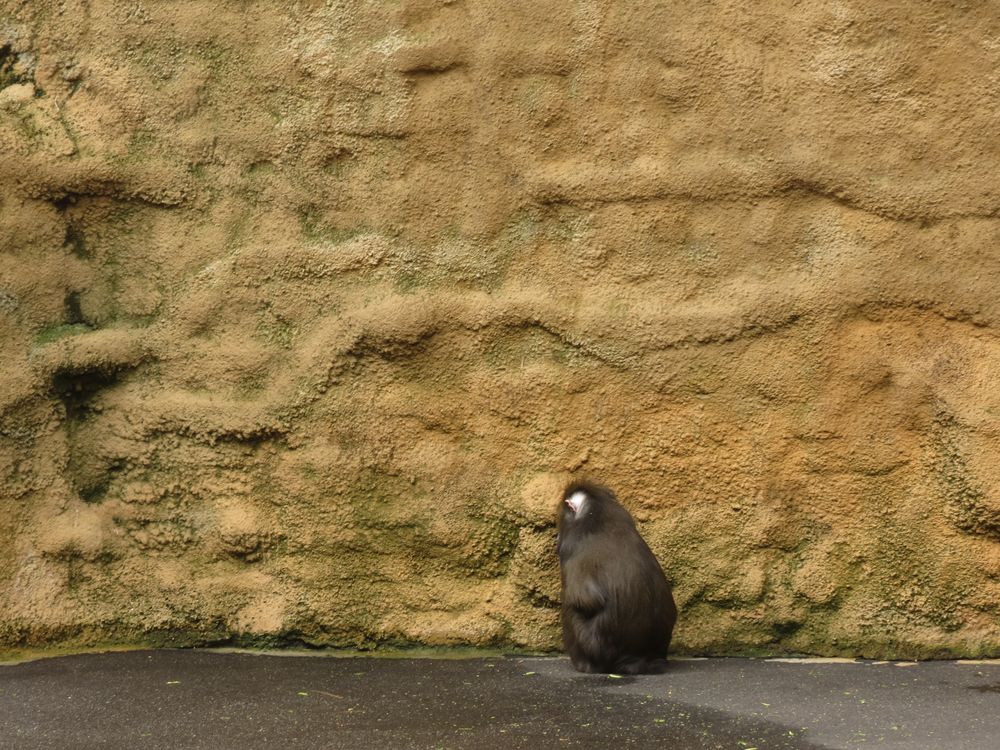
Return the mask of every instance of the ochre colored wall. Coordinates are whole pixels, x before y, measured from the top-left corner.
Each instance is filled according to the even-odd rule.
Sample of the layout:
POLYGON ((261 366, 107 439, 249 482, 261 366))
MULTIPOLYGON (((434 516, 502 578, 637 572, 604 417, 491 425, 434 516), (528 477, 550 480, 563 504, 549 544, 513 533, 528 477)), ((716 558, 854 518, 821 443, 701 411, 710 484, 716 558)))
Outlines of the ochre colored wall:
POLYGON ((674 582, 681 613, 675 644, 686 653, 798 652, 879 656, 1000 655, 1000 17, 991 3, 890 1, 341 0, 292 2, 0 0, 0 647, 101 643, 465 644, 546 649, 559 647, 553 512, 563 481, 580 471, 615 487, 674 582))

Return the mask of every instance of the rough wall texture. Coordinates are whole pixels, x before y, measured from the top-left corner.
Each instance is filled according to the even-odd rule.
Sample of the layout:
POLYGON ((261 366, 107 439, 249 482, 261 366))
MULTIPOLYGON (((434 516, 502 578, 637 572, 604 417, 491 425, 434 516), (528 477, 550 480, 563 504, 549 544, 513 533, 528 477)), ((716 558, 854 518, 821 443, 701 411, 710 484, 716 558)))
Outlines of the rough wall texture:
POLYGON ((225 640, 350 646, 407 643, 558 647, 558 580, 551 518, 561 482, 579 470, 615 486, 674 581, 681 615, 676 641, 681 651, 891 655, 1000 654, 1000 23, 991 3, 872 1, 357 0, 233 1, 0 0, 0 647, 117 640, 182 644, 225 640))

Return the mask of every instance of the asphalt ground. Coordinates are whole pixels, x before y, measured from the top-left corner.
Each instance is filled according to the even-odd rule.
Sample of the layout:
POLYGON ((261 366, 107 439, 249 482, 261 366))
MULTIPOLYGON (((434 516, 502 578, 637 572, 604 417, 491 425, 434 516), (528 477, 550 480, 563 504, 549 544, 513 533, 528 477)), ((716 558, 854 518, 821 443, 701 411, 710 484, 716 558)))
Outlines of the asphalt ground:
POLYGON ((327 748, 648 748, 760 750, 875 747, 962 750, 1000 750, 1000 662, 949 662, 899 663, 717 659, 672 661, 663 674, 623 677, 577 674, 565 658, 505 657, 457 659, 302 656, 204 650, 159 650, 74 655, 0 666, 0 746, 3 750, 114 748, 184 749, 327 748))

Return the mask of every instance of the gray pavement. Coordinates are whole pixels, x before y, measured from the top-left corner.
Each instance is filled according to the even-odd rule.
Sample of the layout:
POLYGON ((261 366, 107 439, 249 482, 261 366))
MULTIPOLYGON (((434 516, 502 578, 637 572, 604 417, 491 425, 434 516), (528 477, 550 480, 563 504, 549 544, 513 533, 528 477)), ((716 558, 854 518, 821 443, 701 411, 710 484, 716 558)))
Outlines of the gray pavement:
POLYGON ((157 650, 68 656, 0 666, 0 749, 172 748, 291 748, 645 748, 761 750, 870 747, 963 750, 1000 749, 1000 662, 894 663, 720 659, 672 661, 664 674, 624 678, 576 674, 563 658, 509 657, 447 659, 310 657, 203 650, 157 650))

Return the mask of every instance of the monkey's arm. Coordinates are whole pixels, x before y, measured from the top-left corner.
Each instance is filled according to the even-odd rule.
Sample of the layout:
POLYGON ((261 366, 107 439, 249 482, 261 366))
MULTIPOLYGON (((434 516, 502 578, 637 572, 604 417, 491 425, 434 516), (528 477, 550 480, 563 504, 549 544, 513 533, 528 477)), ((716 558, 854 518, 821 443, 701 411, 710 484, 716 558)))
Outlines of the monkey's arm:
POLYGON ((577 576, 572 584, 566 587, 564 594, 564 604, 569 607, 579 612, 586 617, 592 617, 604 609, 608 603, 608 593, 602 585, 598 582, 594 576, 588 575, 584 576, 577 576))

